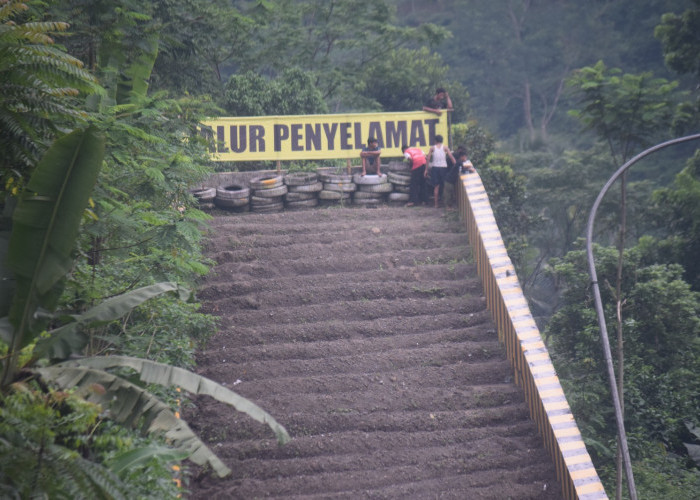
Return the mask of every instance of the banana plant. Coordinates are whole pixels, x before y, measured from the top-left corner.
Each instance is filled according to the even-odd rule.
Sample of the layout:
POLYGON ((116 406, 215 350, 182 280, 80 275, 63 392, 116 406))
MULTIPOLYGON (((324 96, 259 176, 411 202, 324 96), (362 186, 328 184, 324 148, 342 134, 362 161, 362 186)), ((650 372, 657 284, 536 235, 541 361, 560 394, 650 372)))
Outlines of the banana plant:
POLYGON ((142 359, 117 356, 95 357, 59 362, 80 353, 87 341, 86 329, 121 317, 143 302, 163 293, 174 292, 186 297, 190 293, 175 283, 157 283, 110 299, 81 314, 70 316, 55 313, 66 276, 73 266, 73 251, 81 220, 103 160, 105 140, 93 126, 70 133, 54 142, 40 162, 16 205, 9 225, 6 216, 0 230, 0 339, 8 345, 8 354, 1 362, 0 391, 7 392, 13 383, 31 373, 64 389, 74 388, 86 399, 100 403, 117 422, 135 427, 140 423, 147 432, 162 432, 173 446, 188 453, 193 462, 203 465, 208 464, 221 478, 231 472, 175 413, 145 389, 108 372, 112 368, 131 368, 137 371, 144 382, 179 387, 196 394, 206 394, 228 404, 270 427, 281 445, 290 439, 286 430, 261 408, 217 383, 186 370, 142 359), (26 363, 20 364, 20 353, 33 343, 33 352, 26 363), (50 325, 59 321, 65 322, 61 326, 47 330, 50 325))

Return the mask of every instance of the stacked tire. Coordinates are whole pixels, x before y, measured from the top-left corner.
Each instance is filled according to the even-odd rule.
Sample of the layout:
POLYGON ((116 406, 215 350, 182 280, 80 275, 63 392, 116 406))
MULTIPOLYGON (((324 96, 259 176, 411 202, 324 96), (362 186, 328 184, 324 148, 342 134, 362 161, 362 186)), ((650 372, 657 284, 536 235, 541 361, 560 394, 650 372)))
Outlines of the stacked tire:
POLYGON ((203 187, 203 188, 192 190, 191 193, 197 201, 198 205, 201 210, 210 210, 214 208, 214 201, 216 197, 216 188, 207 187, 203 187))
POLYGON ((358 189, 354 196, 353 201, 355 204, 367 206, 380 204, 387 198, 388 194, 392 192, 393 188, 392 184, 388 182, 388 177, 386 174, 378 175, 368 175, 362 176, 356 173, 353 177, 354 183, 358 185, 358 189))
POLYGON ((318 193, 318 197, 321 203, 326 204, 337 204, 343 202, 350 202, 352 194, 356 191, 357 187, 353 181, 353 177, 348 174, 334 174, 324 173, 319 176, 324 188, 318 193))
POLYGON ((247 212, 249 209, 249 205, 250 189, 244 186, 234 184, 216 188, 215 195, 214 204, 218 207, 225 210, 230 210, 236 212, 247 212))
POLYGON ((323 188, 323 183, 318 180, 318 174, 315 172, 299 172, 297 173, 291 173, 284 176, 284 182, 287 187, 288 191, 285 197, 285 206, 289 209, 297 209, 313 207, 317 206, 319 202, 318 194, 323 188))
POLYGON ((282 176, 274 175, 256 177, 250 180, 250 188, 251 192, 250 205, 252 211, 257 212, 275 212, 283 210, 284 206, 284 198, 288 191, 287 187, 282 176))
POLYGON ((392 171, 388 175, 388 181, 393 185, 393 191, 389 194, 388 198, 390 202, 404 203, 409 201, 410 186, 411 176, 410 171, 406 172, 392 171))

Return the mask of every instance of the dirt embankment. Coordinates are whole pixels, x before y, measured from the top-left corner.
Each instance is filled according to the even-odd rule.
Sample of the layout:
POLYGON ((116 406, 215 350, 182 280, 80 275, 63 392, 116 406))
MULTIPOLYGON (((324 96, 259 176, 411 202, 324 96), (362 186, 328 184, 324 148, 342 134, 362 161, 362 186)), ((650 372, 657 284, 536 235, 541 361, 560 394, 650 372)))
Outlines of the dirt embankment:
POLYGON ((201 397, 186 417, 189 423, 234 471, 225 481, 202 474, 190 484, 191 499, 309 498, 358 499, 369 498, 560 499, 553 466, 529 417, 521 392, 512 382, 512 375, 490 320, 465 235, 454 217, 432 208, 332 208, 256 215, 216 216, 213 225, 208 254, 219 263, 199 292, 208 311, 221 316, 221 330, 199 356, 199 372, 222 383, 260 405, 286 427, 294 440, 278 448, 269 429, 215 402, 201 397))

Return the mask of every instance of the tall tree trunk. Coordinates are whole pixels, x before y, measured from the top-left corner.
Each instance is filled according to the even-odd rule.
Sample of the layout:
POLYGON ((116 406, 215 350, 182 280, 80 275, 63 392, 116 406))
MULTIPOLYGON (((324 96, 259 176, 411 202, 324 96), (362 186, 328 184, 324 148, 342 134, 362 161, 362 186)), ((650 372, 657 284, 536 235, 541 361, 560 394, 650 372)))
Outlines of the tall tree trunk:
POLYGON ((536 138, 535 129, 533 122, 532 113, 532 103, 531 88, 530 84, 527 79, 524 84, 523 108, 524 116, 525 121, 529 132, 530 142, 532 144, 536 138))

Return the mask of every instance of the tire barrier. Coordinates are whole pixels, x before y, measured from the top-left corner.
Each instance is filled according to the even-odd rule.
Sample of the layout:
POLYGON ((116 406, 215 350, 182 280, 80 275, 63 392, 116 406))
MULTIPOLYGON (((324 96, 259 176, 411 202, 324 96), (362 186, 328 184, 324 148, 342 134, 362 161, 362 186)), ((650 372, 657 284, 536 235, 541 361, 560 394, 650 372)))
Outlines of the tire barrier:
POLYGON ((346 174, 342 174, 321 173, 319 176, 319 180, 325 183, 353 183, 353 176, 346 174))
POLYGON ((284 179, 285 187, 287 187, 287 192, 284 198, 285 207, 291 209, 298 209, 314 207, 318 206, 319 201, 318 194, 323 188, 324 184, 318 180, 319 176, 317 172, 298 172, 285 175, 284 179))
POLYGON ((289 202, 302 201, 313 199, 317 199, 317 195, 316 192, 296 192, 290 191, 286 194, 285 201, 289 202))
POLYGON ((202 202, 213 201, 216 196, 217 191, 216 188, 205 187, 200 189, 192 190, 191 193, 198 201, 202 202))
POLYGON ((349 193, 355 192, 357 188, 356 184, 351 182, 349 183, 337 183, 325 182, 323 189, 329 191, 337 191, 349 193))
POLYGON ((290 201, 287 198, 286 204, 286 208, 291 209, 295 209, 315 207, 319 205, 319 200, 317 197, 313 197, 313 198, 305 200, 294 201, 290 201))
POLYGON ((393 192, 388 195, 388 200, 392 202, 399 202, 404 203, 409 201, 409 194, 407 193, 393 192))
POLYGON ((505 347, 507 357, 513 367, 515 381, 522 389, 532 418, 553 460, 564 498, 571 500, 600 500, 608 498, 590 458, 538 328, 532 316, 502 239, 485 189, 478 173, 461 175, 461 187, 458 191, 458 205, 460 218, 466 227, 472 252, 483 287, 487 306, 497 327, 499 340, 505 347))
POLYGON ((408 186, 410 185, 411 177, 410 172, 408 175, 401 173, 393 172, 388 173, 388 181, 394 185, 408 186))
POLYGON ((386 182, 379 184, 363 184, 359 186, 359 190, 363 192, 376 193, 383 193, 381 194, 389 193, 393 191, 393 184, 386 182))
POLYGON ((271 198, 281 197, 288 193, 288 189, 286 185, 281 185, 273 188, 259 189, 254 191, 254 195, 258 197, 271 198))
POLYGON ((351 181, 358 185, 373 185, 382 184, 387 182, 387 174, 377 175, 368 175, 354 174, 351 181))
POLYGON ((288 193, 297 192, 302 192, 317 193, 323 189, 323 182, 316 182, 311 184, 296 186, 288 186, 288 193))
POLYGON ((284 183, 288 186, 300 186, 311 185, 315 184, 318 180, 318 173, 314 172, 296 172, 284 175, 284 183))
POLYGON ((216 195, 216 188, 204 187, 204 188, 192 190, 190 192, 198 202, 198 205, 201 210, 210 210, 214 208, 214 202, 216 195))
POLYGON ((261 176, 253 178, 249 181, 250 189, 255 190, 269 189, 276 188, 284 184, 284 180, 282 176, 273 175, 269 176, 261 176))
POLYGON ((331 201, 349 200, 351 198, 351 194, 348 192, 337 191, 327 190, 324 189, 318 193, 318 197, 320 200, 331 201))
POLYGON ((252 194, 251 193, 250 210, 256 212, 269 212, 282 210, 284 207, 284 197, 288 191, 287 187, 284 183, 284 177, 277 175, 269 175, 267 176, 261 176, 252 178, 249 183, 252 194))
POLYGON ((388 168, 389 172, 395 172, 408 173, 410 176, 411 169, 411 165, 404 161, 393 161, 388 164, 388 168))
POLYGON ((248 205, 250 192, 249 188, 235 184, 222 187, 216 188, 215 193, 214 204, 218 207, 225 209, 239 208, 248 205))

